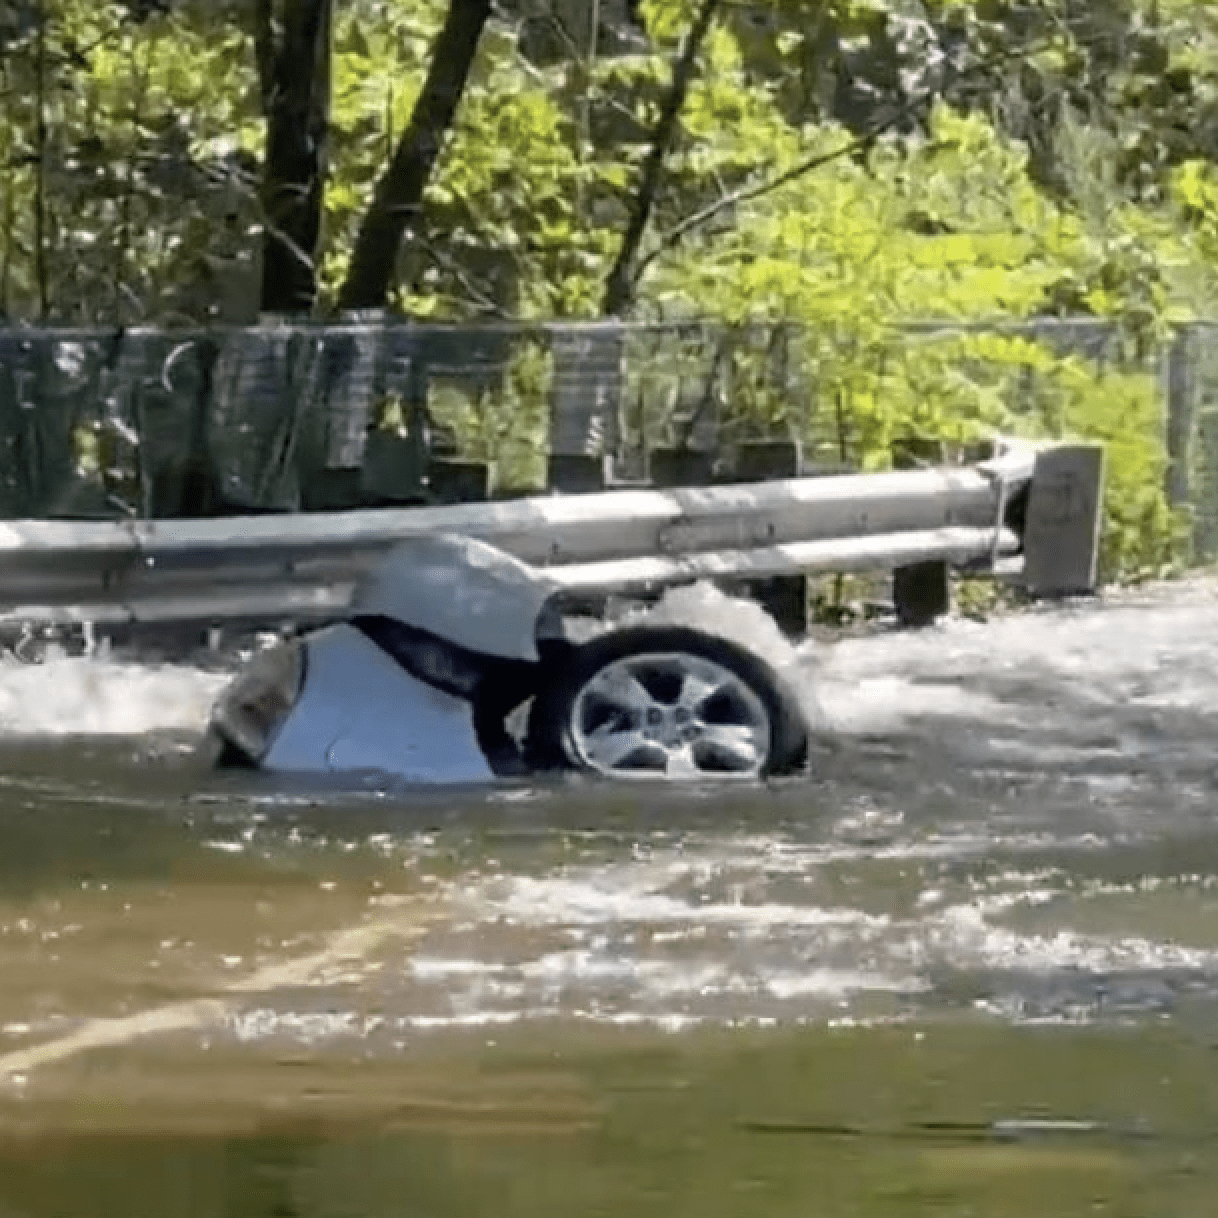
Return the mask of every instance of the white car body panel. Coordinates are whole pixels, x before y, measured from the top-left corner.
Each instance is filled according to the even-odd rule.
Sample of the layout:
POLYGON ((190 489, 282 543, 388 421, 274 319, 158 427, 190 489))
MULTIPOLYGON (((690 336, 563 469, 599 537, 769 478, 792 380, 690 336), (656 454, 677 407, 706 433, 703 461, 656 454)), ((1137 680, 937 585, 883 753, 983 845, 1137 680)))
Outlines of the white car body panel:
POLYGON ((560 586, 540 571, 477 539, 451 535, 421 535, 398 544, 356 589, 351 605, 352 614, 385 615, 410 626, 427 630, 470 651, 490 656, 537 662, 537 619, 560 586))
POLYGON ((471 704, 418 680, 351 624, 338 624, 308 635, 303 641, 307 649, 304 686, 290 714, 278 730, 261 767, 285 773, 387 772, 407 782, 459 784, 491 782, 495 776, 477 741, 471 704))

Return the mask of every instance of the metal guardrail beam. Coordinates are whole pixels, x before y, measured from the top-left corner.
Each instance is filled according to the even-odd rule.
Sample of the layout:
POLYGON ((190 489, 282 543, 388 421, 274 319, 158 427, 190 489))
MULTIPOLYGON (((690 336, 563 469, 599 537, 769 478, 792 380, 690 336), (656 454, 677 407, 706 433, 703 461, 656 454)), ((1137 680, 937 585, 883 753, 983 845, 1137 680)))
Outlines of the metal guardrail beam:
MULTIPOLYGON (((960 564, 1010 556, 1019 549, 1019 536, 1007 529, 952 528, 940 530, 724 551, 668 556, 650 556, 547 568, 554 581, 569 591, 623 590, 703 579, 749 579, 784 574, 860 571, 931 560, 960 564)), ((248 585, 190 595, 151 595, 137 599, 62 604, 25 604, 0 611, 0 626, 33 622, 61 625, 89 622, 99 625, 188 622, 219 623, 326 620, 344 612, 355 581, 339 579, 322 585, 255 588, 248 585)))
POLYGON ((192 520, 109 522, 14 521, 0 524, 0 623, 129 623, 180 622, 221 623, 322 619, 343 612, 354 581, 385 549, 404 537, 429 532, 450 532, 480 538, 548 571, 570 589, 607 589, 707 578, 745 578, 787 573, 890 568, 916 562, 989 563, 1018 551, 1021 539, 1002 525, 1010 497, 1032 484, 1039 456, 1034 449, 1014 448, 979 466, 809 478, 714 487, 619 491, 440 507, 192 520))
POLYGON ((751 579, 784 574, 845 573, 892 567, 934 560, 956 565, 1016 554, 1020 546, 1019 537, 1009 529, 959 527, 862 537, 791 543, 748 550, 721 551, 672 556, 655 556, 609 562, 567 566, 550 573, 566 589, 628 588, 703 579, 751 579))

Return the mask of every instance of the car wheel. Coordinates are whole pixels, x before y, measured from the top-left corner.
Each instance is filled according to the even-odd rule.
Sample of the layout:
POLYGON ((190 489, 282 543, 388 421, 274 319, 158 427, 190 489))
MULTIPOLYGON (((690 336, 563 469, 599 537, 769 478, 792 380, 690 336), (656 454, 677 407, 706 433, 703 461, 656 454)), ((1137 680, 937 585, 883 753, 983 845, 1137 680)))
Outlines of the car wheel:
POLYGON ((639 625, 610 632, 573 649, 562 667, 547 670, 531 709, 526 740, 526 758, 535 769, 578 768, 618 778, 652 777, 686 781, 728 777, 754 778, 791 772, 807 762, 808 726, 794 689, 765 660, 740 645, 687 627, 639 625))

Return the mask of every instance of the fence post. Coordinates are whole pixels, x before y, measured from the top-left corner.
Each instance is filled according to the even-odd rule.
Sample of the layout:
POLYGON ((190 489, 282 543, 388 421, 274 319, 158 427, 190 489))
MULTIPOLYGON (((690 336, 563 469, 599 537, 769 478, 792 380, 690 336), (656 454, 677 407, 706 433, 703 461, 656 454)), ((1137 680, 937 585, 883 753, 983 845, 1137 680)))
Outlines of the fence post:
POLYGON ((1205 411, 1197 421, 1197 439, 1201 459, 1194 497, 1194 561, 1207 564, 1218 558, 1218 413, 1205 411))
POLYGON ((1183 325, 1177 328, 1167 351, 1164 380, 1166 395, 1165 444, 1168 458, 1165 489, 1169 504, 1173 507, 1189 506, 1191 502, 1191 459, 1193 435, 1195 334, 1193 326, 1183 325))
POLYGON ((547 480, 551 489, 578 493, 603 489, 612 471, 612 460, 620 439, 619 409, 622 390, 623 333, 618 322, 580 327, 565 327, 551 331, 550 348, 553 360, 548 467, 547 480))

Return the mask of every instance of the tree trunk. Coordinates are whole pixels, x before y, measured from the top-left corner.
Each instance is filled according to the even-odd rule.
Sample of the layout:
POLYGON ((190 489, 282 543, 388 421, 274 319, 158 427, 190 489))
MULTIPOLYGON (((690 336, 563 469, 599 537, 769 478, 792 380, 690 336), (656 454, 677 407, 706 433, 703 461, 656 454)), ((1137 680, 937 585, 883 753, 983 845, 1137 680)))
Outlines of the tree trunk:
POLYGON ((703 0, 673 69, 672 80, 661 110, 641 172, 639 187, 634 200, 630 219, 614 264, 607 278, 602 310, 606 316, 621 316, 634 302, 636 283, 635 264, 654 206, 666 158, 673 142, 677 125, 695 69, 698 56, 721 0, 703 0))
POLYGON ((263 229, 260 307, 264 312, 307 313, 313 308, 317 293, 317 255, 323 214, 330 85, 332 0, 258 0, 256 42, 263 106, 267 127, 262 191, 263 229))
POLYGON ((425 191, 464 92, 482 34, 491 14, 491 0, 450 0, 447 16, 431 52, 428 72, 407 127, 396 148, 391 163, 377 185, 374 198, 361 224, 348 273, 339 296, 339 306, 346 310, 383 308, 387 303, 403 238, 419 223, 425 191))

